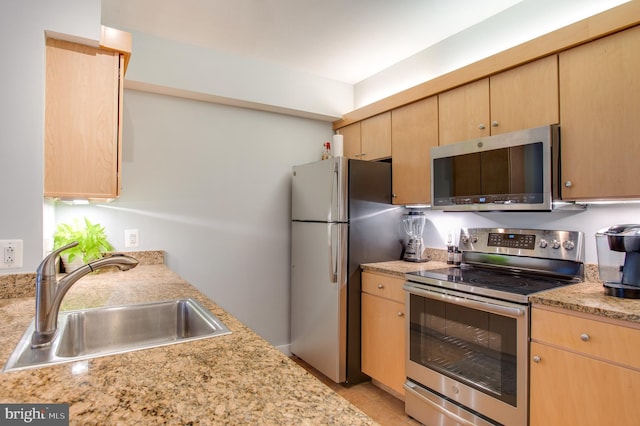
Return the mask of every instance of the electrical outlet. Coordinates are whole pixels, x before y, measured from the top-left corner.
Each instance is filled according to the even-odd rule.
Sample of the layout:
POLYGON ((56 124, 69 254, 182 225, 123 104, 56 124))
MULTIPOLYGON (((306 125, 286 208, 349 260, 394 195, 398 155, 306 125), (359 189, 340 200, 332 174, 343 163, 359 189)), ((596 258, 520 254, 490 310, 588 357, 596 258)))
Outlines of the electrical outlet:
POLYGON ((23 264, 23 240, 0 240, 0 269, 22 268, 23 264))
POLYGON ((15 247, 14 247, 10 245, 6 247, 4 247, 4 263, 11 264, 15 263, 15 247))
POLYGON ((132 230, 125 230, 125 248, 135 248, 139 246, 139 237, 137 228, 132 230))

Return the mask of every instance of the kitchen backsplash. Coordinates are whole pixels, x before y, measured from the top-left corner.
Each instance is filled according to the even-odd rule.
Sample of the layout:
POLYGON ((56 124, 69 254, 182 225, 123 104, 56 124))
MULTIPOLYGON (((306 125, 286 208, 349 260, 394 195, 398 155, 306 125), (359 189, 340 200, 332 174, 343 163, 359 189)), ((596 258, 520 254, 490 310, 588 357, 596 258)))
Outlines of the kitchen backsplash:
MULTIPOLYGON (((35 297, 35 285, 36 273, 23 273, 19 274, 0 275, 0 299, 27 297, 35 297)), ((125 252, 127 254, 134 257, 143 265, 165 264, 165 252, 161 250, 156 251, 125 252)), ((590 282, 599 282, 598 268, 597 264, 585 264, 585 281, 590 282)), ((443 249, 426 248, 431 261, 446 262, 447 255, 447 251, 443 249)))
MULTIPOLYGON (((35 291, 36 273, 21 273, 19 274, 0 275, 0 299, 27 297, 35 297, 35 291)), ((125 252, 126 254, 132 256, 138 260, 140 265, 144 265, 165 264, 165 252, 161 250, 152 251, 125 252)))

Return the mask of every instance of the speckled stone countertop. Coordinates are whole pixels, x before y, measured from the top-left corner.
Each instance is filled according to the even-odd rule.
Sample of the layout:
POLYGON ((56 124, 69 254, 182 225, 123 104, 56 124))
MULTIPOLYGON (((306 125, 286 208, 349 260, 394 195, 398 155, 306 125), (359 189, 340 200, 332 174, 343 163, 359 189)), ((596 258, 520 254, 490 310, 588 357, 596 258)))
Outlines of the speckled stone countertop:
MULTIPOLYGON (((597 265, 587 264, 585 268, 585 282, 542 292, 530 296, 530 301, 535 304, 545 305, 608 318, 628 321, 640 324, 640 299, 624 299, 605 295, 602 283, 597 281, 597 265)), ((443 258, 442 251, 435 251, 430 257, 435 260, 423 263, 418 263, 399 261, 372 263, 361 265, 363 271, 379 272, 403 277, 408 272, 441 268, 447 266, 443 258)))
MULTIPOLYGON (((124 272, 106 272, 84 277, 70 289, 64 300, 62 309, 66 310, 191 297, 197 300, 210 310, 231 330, 233 334, 156 348, 35 369, 0 374, 0 403, 69 403, 70 424, 95 425, 161 424, 182 425, 376 425, 373 420, 295 363, 162 264, 141 264, 134 269, 124 272)), ((34 316, 35 310, 34 296, 9 296, 3 291, 5 297, 0 299, 0 359, 5 362, 34 316)), ((14 283, 20 279, 0 282, 2 288, 6 282, 14 283)), ((12 283, 10 293, 16 293, 12 283)))
POLYGON ((539 293, 530 297, 531 303, 555 307, 583 313, 591 314, 612 319, 616 319, 635 323, 634 326, 640 326, 640 299, 626 299, 605 295, 602 283, 598 282, 584 282, 581 283, 539 293))
POLYGON ((362 264, 360 268, 364 271, 375 272, 401 277, 404 277, 406 273, 424 270, 443 268, 449 266, 444 262, 434 261, 422 262, 420 263, 398 260, 396 261, 392 261, 373 263, 362 264))

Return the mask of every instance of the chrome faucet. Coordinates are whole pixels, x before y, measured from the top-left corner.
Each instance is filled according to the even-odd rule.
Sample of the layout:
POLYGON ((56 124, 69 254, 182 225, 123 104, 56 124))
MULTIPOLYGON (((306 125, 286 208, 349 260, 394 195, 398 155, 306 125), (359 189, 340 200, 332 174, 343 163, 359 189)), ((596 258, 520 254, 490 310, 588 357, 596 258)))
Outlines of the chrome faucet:
POLYGON ((116 266, 121 270, 129 270, 138 265, 138 261, 134 258, 126 255, 116 254, 104 257, 84 265, 70 273, 58 281, 56 275, 56 259, 61 252, 78 245, 78 242, 73 242, 52 252, 42 261, 37 270, 36 285, 36 303, 35 330, 32 337, 31 348, 43 347, 51 344, 57 330, 57 322, 60 306, 63 298, 72 285, 87 274, 107 266, 116 266))

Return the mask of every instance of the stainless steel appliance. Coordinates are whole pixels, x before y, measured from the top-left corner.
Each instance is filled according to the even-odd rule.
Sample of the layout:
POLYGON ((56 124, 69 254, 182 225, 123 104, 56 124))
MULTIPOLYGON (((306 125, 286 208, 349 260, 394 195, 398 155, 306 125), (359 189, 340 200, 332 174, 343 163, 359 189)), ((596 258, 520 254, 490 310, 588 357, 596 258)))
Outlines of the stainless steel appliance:
POLYGON ((403 226, 405 231, 409 237, 405 250, 403 258, 405 261, 416 262, 425 262, 430 259, 427 255, 422 237, 426 220, 425 213, 421 211, 411 211, 403 217, 403 226))
POLYGON ((600 278, 603 282, 605 294, 625 298, 640 298, 640 224, 616 225, 600 230, 596 233, 596 243, 600 278))
POLYGON ((495 211, 506 210, 510 211, 551 210, 553 197, 559 197, 558 168, 560 143, 558 126, 550 125, 536 128, 513 132, 431 148, 431 182, 432 208, 450 211, 495 211))
POLYGON ((405 407, 407 414, 428 425, 526 425, 528 416, 528 390, 529 296, 534 293, 582 281, 584 236, 581 232, 491 228, 470 228, 461 230, 459 245, 462 252, 462 266, 406 274, 407 337, 406 384, 405 407))
POLYGON ((360 263, 401 259, 402 239, 399 227, 402 208, 391 205, 391 167, 390 163, 361 161, 337 157, 313 163, 292 167, 291 312, 291 352, 305 361, 337 383, 357 383, 369 378, 360 371, 360 302, 361 298, 360 263))

